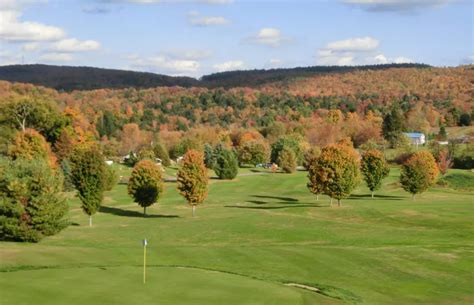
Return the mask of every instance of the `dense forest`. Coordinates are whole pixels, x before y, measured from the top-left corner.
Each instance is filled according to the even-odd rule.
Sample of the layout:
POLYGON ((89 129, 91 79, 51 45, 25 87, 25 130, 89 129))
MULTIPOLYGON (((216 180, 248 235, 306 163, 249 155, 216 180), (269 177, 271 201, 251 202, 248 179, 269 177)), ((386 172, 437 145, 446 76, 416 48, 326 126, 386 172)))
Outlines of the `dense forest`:
POLYGON ((88 67, 55 66, 35 64, 36 65, 13 65, 0 67, 0 80, 35 84, 63 91, 103 89, 107 88, 111 89, 128 88, 151 88, 161 86, 200 87, 214 88, 219 87, 229 88, 234 87, 254 87, 272 82, 288 80, 299 77, 308 77, 321 74, 371 70, 383 70, 391 68, 426 68, 430 66, 419 64, 394 64, 363 66, 321 66, 281 69, 261 70, 233 71, 217 73, 204 76, 199 80, 188 77, 175 77, 150 73, 88 67))
POLYGON ((314 145, 319 147, 349 138, 357 148, 366 145, 399 145, 396 134, 403 131, 417 131, 426 133, 430 137, 446 137, 439 131, 451 126, 469 126, 472 122, 474 106, 474 67, 468 66, 455 68, 397 68, 373 70, 357 70, 353 72, 321 74, 266 84, 255 88, 245 87, 230 88, 180 87, 158 87, 146 89, 137 88, 60 91, 35 85, 0 81, 0 105, 1 151, 5 154, 18 129, 32 128, 40 132, 51 145, 54 152, 60 157, 66 155, 75 143, 94 141, 100 142, 107 156, 122 156, 131 152, 137 152, 160 141, 173 158, 178 156, 189 147, 203 148, 206 144, 213 147, 221 143, 237 148, 247 141, 257 141, 265 147, 269 147, 279 141, 298 142, 298 157, 301 162, 303 152, 314 145))

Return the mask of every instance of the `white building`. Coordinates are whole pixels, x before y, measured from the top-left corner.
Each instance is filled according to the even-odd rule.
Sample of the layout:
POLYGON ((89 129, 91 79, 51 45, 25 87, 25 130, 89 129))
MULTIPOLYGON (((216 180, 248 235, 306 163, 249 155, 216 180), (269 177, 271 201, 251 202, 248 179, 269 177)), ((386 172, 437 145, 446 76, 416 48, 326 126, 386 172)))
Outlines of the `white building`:
POLYGON ((426 139, 424 134, 422 133, 418 133, 415 132, 411 133, 405 133, 403 134, 409 138, 412 145, 422 145, 426 143, 426 139))

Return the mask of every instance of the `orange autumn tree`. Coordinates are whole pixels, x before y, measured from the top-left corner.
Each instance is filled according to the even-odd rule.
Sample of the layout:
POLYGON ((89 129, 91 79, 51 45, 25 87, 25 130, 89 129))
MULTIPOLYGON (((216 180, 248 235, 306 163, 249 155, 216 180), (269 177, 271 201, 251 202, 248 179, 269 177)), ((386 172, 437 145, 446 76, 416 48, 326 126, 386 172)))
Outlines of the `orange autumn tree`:
POLYGON ((177 173, 177 183, 179 192, 187 201, 192 207, 192 215, 195 216, 195 209, 197 205, 202 203, 207 197, 208 191, 208 180, 207 169, 204 163, 204 156, 202 152, 192 149, 187 151, 182 160, 182 164, 177 173))
POLYGON ((54 169, 57 165, 56 160, 56 156, 52 152, 49 144, 46 140, 40 133, 33 129, 27 129, 17 132, 14 139, 12 144, 9 148, 8 154, 13 160, 18 159, 22 159, 31 160, 39 158, 47 161, 49 165, 54 169))
POLYGON ((413 201, 415 199, 415 195, 425 191, 436 182, 436 180, 439 174, 439 169, 435 159, 431 153, 427 151, 417 151, 402 165, 400 178, 400 182, 404 190, 412 194, 413 201))
POLYGON ((309 180, 308 187, 310 191, 316 194, 323 193, 327 195, 332 199, 337 199, 339 207, 341 204, 341 199, 347 198, 359 183, 359 160, 357 152, 352 148, 346 145, 336 144, 332 144, 323 148, 320 155, 311 164, 308 176, 309 180))

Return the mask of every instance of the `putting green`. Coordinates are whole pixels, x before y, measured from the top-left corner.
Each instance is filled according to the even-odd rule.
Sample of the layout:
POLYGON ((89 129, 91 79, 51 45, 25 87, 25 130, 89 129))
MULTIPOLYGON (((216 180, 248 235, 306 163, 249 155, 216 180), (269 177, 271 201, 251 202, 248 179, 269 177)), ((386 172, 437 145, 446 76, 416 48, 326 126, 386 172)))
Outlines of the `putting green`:
POLYGON ((86 268, 23 270, 1 273, 0 284, 2 288, 0 303, 20 305, 25 304, 66 304, 70 305, 79 304, 127 304, 158 304, 163 305, 194 304, 225 304, 229 305, 236 304, 242 305, 247 304, 297 305, 302 304, 340 304, 338 301, 304 289, 286 286, 279 283, 270 282, 227 273, 191 268, 169 267, 148 267, 147 284, 142 283, 142 267, 116 267, 86 268), (64 287, 73 287, 65 290, 64 287))

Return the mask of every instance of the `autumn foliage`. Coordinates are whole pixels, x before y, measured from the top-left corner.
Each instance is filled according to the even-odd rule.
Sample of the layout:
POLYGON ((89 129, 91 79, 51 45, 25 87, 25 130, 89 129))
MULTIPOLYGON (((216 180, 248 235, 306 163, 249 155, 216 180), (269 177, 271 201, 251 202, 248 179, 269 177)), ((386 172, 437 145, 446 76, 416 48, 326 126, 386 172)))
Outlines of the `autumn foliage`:
POLYGON ((349 146, 337 144, 332 144, 323 148, 320 155, 311 162, 308 175, 309 181, 307 185, 310 191, 315 194, 323 193, 338 200, 338 205, 340 205, 340 200, 349 196, 359 182, 359 162, 357 152, 349 146))
POLYGON ((153 161, 145 159, 137 163, 133 169, 131 176, 128 183, 128 193, 140 206, 144 208, 144 215, 146 215, 146 208, 155 203, 163 192, 163 180, 161 170, 153 161))
POLYGON ((405 161, 401 169, 400 182, 404 190, 412 194, 414 199, 416 194, 422 193, 435 183, 439 173, 439 169, 435 159, 431 153, 427 151, 418 151, 405 161))
POLYGON ((56 158, 52 152, 49 144, 46 140, 40 133, 33 129, 26 129, 25 131, 21 131, 17 132, 12 144, 9 148, 8 154, 13 160, 22 158, 20 159, 32 160, 38 158, 42 159, 47 161, 50 166, 54 168, 57 167, 56 158))
POLYGON ((200 204, 207 198, 208 190, 208 180, 207 169, 205 166, 203 153, 192 149, 185 154, 180 168, 177 173, 177 185, 179 193, 182 195, 193 208, 193 216, 196 205, 200 204))

